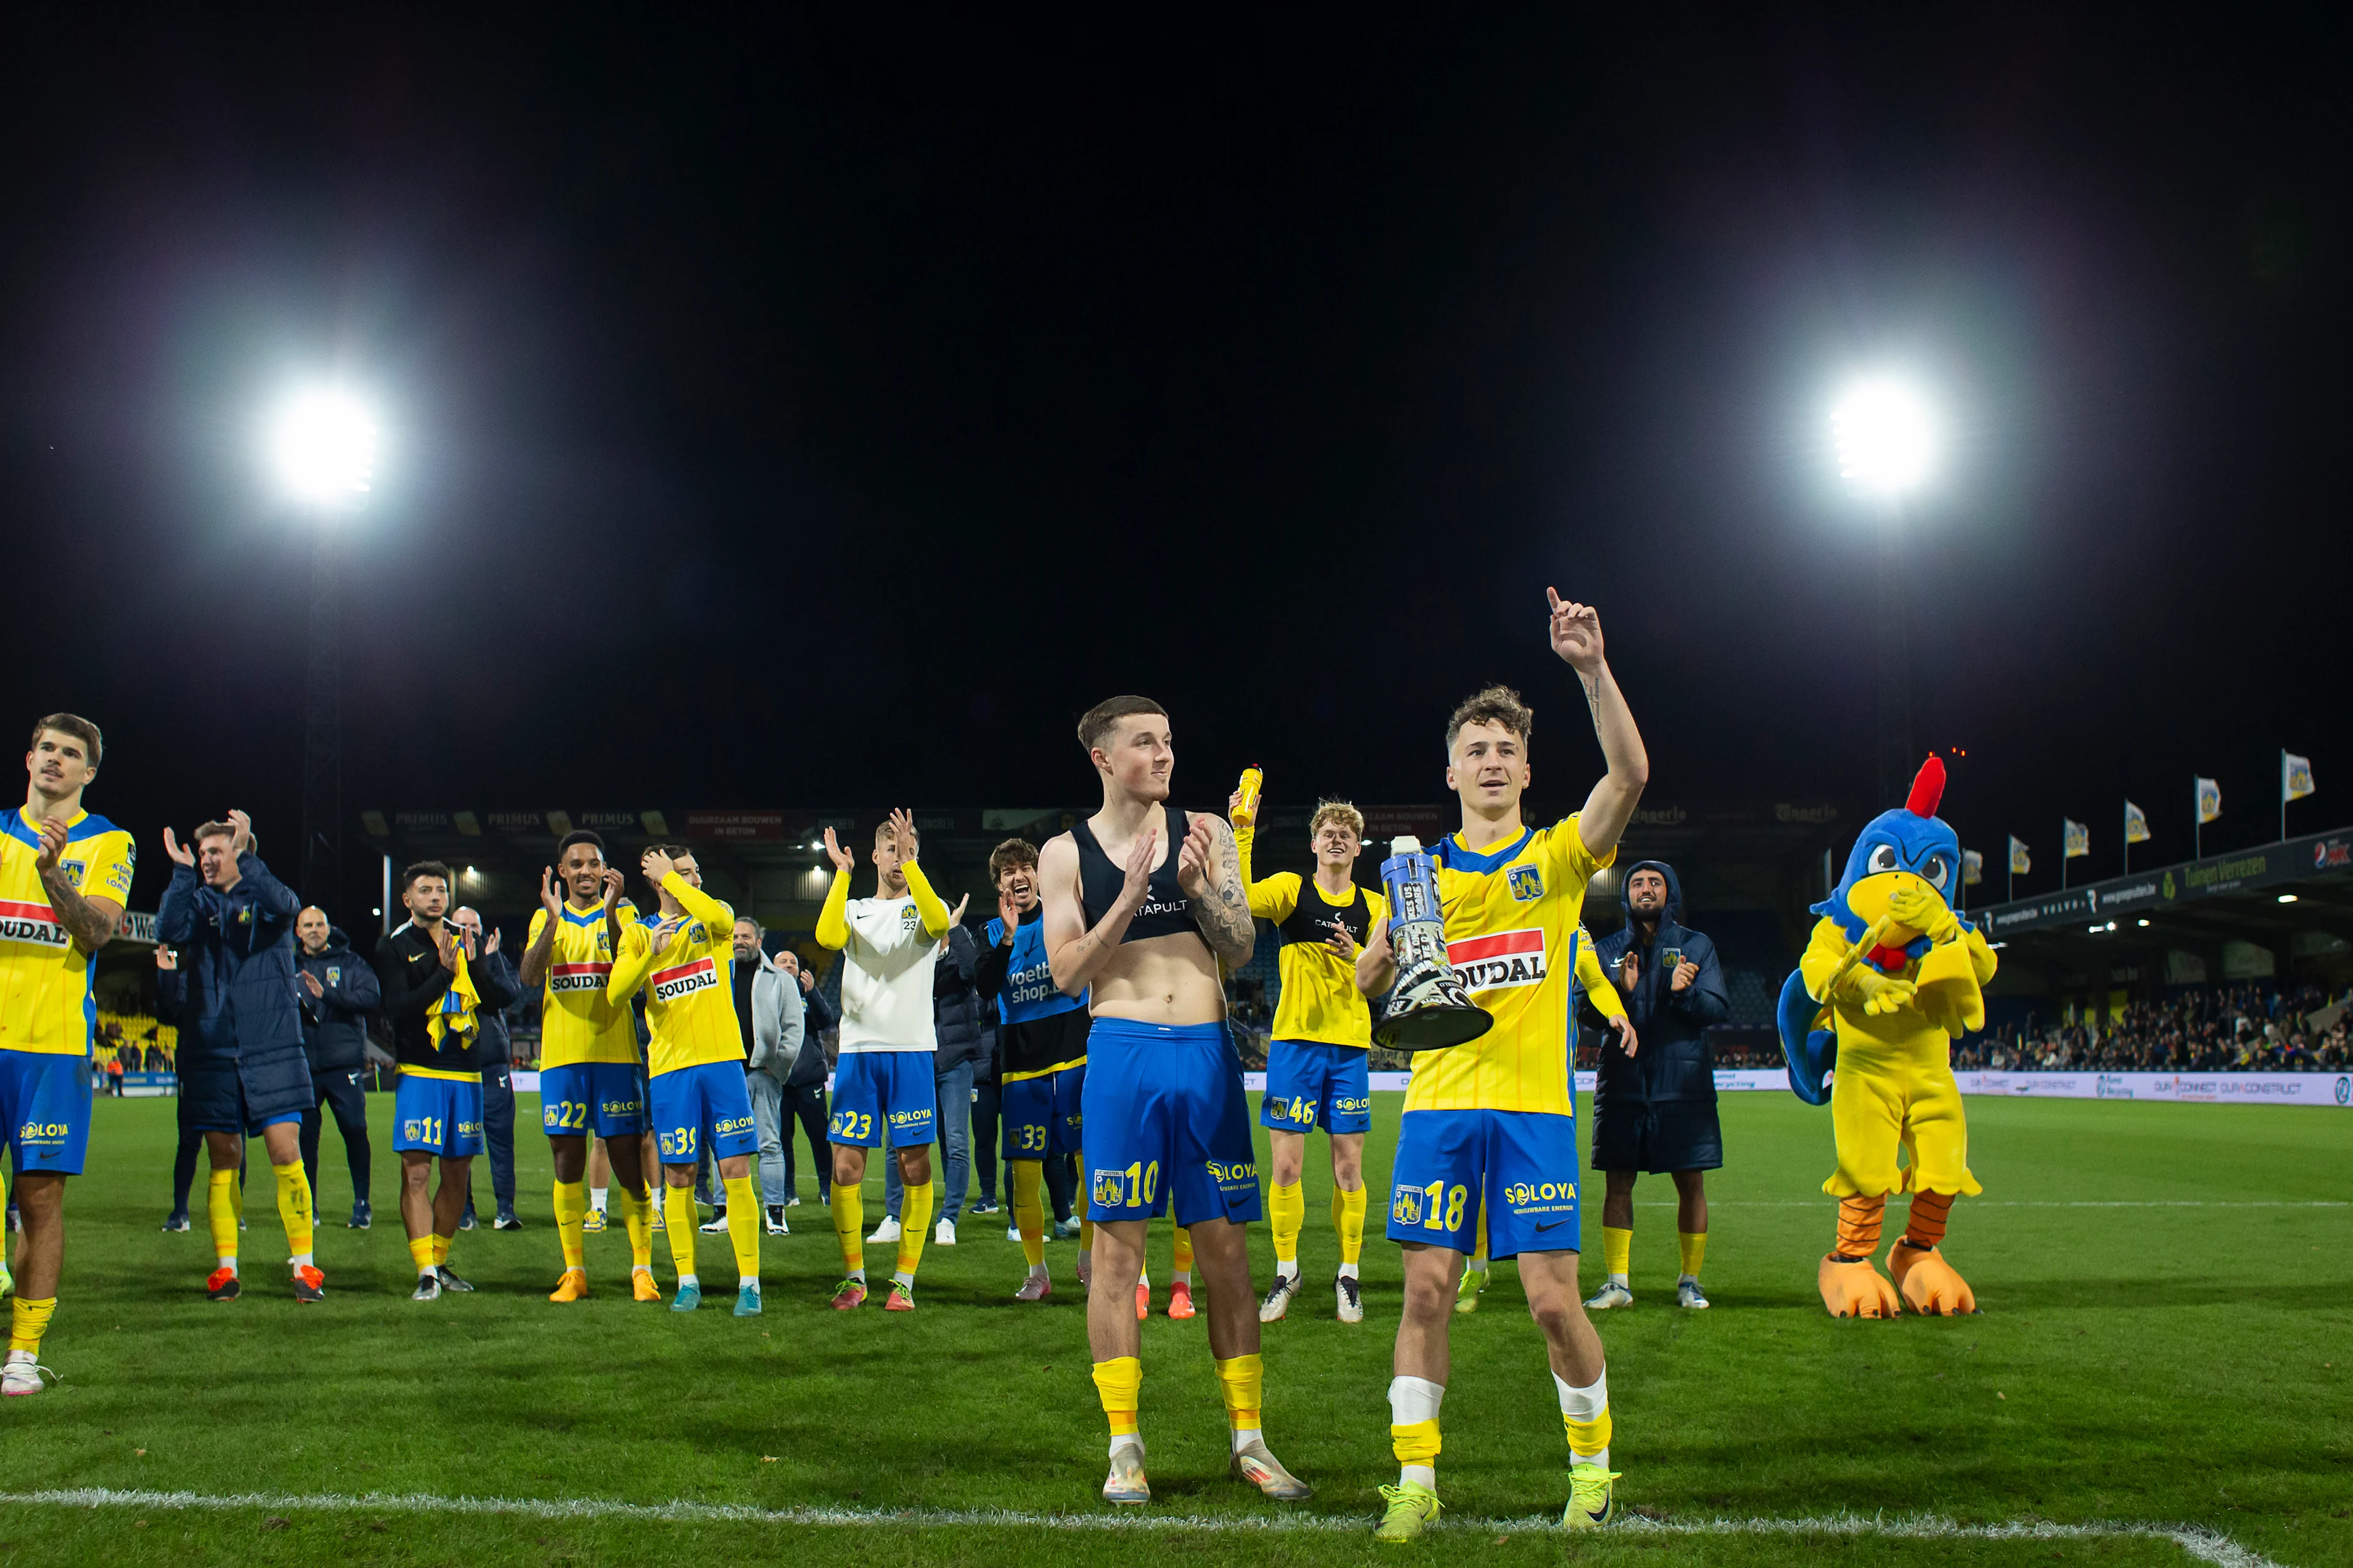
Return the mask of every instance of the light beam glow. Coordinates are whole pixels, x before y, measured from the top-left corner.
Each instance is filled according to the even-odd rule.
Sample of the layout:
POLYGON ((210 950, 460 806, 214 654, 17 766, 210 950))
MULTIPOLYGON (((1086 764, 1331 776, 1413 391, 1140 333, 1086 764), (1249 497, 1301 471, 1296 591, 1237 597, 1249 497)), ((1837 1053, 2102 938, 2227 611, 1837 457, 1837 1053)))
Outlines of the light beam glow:
POLYGON ((316 388, 292 396, 277 414, 269 431, 269 458, 277 479, 290 497, 307 505, 325 509, 353 506, 370 490, 377 443, 376 425, 371 411, 352 394, 334 388, 316 388))
POLYGON ((1925 401, 1909 386, 1891 377, 1876 376, 1853 383, 1834 406, 1830 419, 1841 477, 1856 489, 1893 499, 1915 489, 1932 472, 1937 453, 1936 424, 1925 401))

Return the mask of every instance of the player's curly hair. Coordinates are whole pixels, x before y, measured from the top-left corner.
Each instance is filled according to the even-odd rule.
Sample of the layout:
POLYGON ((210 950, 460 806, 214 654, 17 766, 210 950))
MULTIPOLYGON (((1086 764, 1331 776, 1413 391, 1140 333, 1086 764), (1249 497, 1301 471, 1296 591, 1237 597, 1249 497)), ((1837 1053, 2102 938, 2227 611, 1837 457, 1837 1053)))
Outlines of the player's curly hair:
POLYGON ((992 885, 997 884, 1008 869, 1026 866, 1034 871, 1039 864, 1039 850, 1026 839, 1016 837, 1003 841, 992 850, 987 864, 992 885))
POLYGON ((1365 827, 1365 820, 1361 812, 1346 800, 1327 798, 1320 801, 1309 825, 1311 838, 1314 837, 1327 822, 1338 821, 1361 840, 1365 827))
POLYGON ((405 892, 421 879, 438 878, 448 887, 455 883, 450 868, 445 862, 438 860, 424 860, 407 865, 403 873, 400 886, 405 892))
POLYGON ((1076 731, 1083 748, 1091 752, 1099 746, 1121 719, 1141 715, 1166 715, 1166 710, 1162 705, 1147 698, 1134 695, 1111 697, 1091 709, 1081 718, 1076 731))
POLYGON ((1534 713, 1514 688, 1494 684, 1476 692, 1458 705, 1449 719, 1445 738, 1446 749, 1450 756, 1461 729, 1474 723, 1493 725, 1508 730, 1525 745, 1532 737, 1534 713))

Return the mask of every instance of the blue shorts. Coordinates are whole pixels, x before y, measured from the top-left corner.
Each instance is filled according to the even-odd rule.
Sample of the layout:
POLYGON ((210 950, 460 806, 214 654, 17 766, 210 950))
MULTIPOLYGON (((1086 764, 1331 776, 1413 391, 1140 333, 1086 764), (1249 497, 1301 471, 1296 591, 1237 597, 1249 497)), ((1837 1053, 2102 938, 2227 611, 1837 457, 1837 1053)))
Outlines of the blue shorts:
POLYGON ((1482 1202, 1487 1211, 1490 1257, 1501 1260, 1526 1252, 1580 1251, 1577 1150, 1572 1115, 1469 1110, 1422 1110, 1404 1114, 1394 1165, 1387 1236, 1395 1242, 1419 1242, 1472 1254, 1482 1202))
POLYGON ((549 1136, 631 1137, 642 1134, 648 1126, 645 1099, 638 1069, 631 1063, 585 1062, 541 1069, 542 1128, 549 1136))
POLYGON ((1041 1161, 1054 1155, 1079 1152, 1082 1146, 1082 1097, 1088 1073, 1084 1059, 1059 1069, 1002 1083, 1000 1097, 1004 1159, 1041 1161))
POLYGON ((1270 1043, 1266 1088, 1261 1104, 1261 1122, 1271 1129, 1306 1133, 1321 1123, 1329 1134, 1365 1133, 1370 1127, 1370 1110, 1366 1049, 1312 1041, 1276 1040, 1270 1043))
POLYGON ((396 1082, 394 1105, 395 1149, 399 1152, 423 1151, 448 1159, 469 1157, 483 1151, 482 1089, 480 1082, 422 1077, 404 1070, 396 1082))
POLYGON ((1261 1196, 1239 1058, 1224 1023, 1174 1027, 1099 1016, 1092 1025, 1082 1099, 1089 1189, 1088 1217, 1097 1222, 1148 1219, 1170 1212, 1181 1226, 1219 1217, 1243 1224, 1261 1218, 1261 1196))
POLYGON ((23 1171, 80 1174, 86 1153, 92 1097, 90 1067, 84 1057, 0 1048, 0 1126, 18 1154, 23 1171))
POLYGON ((919 1148, 935 1142, 937 1119, 934 1051, 860 1051, 842 1053, 837 1060, 831 1113, 828 1125, 828 1142, 866 1147, 885 1146, 899 1149, 919 1148))
POLYGON ((708 1152, 721 1160, 755 1152, 757 1137, 744 1068, 740 1060, 704 1063, 656 1075, 650 1079, 651 1120, 663 1164, 697 1164, 706 1132, 708 1152))

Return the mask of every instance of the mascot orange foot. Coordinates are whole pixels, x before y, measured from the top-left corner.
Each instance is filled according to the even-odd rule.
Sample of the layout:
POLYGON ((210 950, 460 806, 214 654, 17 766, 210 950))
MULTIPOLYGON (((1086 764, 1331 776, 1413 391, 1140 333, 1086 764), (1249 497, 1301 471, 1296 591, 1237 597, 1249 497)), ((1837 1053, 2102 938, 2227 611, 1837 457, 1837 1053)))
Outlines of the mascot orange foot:
POLYGON ((1834 1318, 1892 1319, 1899 1315, 1900 1306, 1896 1289, 1878 1272, 1868 1258, 1842 1260, 1838 1254, 1825 1255, 1819 1269, 1819 1288, 1826 1307, 1834 1318))
POLYGON ((1907 1237, 1899 1239, 1890 1252, 1889 1269, 1905 1304, 1921 1315, 1965 1315, 1978 1311, 1971 1288, 1933 1246, 1918 1246, 1907 1237))

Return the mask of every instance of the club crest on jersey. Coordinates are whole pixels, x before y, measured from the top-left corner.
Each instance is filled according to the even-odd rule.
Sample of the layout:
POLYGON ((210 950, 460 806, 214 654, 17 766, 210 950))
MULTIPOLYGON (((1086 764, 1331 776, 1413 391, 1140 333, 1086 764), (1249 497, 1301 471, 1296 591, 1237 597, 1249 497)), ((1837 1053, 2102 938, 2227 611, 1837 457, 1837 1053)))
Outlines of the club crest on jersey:
POLYGON ((1541 868, 1534 865, 1516 865, 1508 868, 1507 882, 1512 896, 1515 900, 1529 901, 1540 899, 1545 892, 1541 868))
POLYGON ((86 870, 86 862, 74 859, 64 859, 59 862, 60 868, 65 874, 69 886, 78 889, 81 887, 86 870))
POLYGON ((332 986, 340 984, 341 970, 339 965, 331 965, 325 971, 325 980, 327 984, 332 986))
POLYGON ((1547 974, 1545 931, 1538 927, 1451 940, 1448 943, 1448 957, 1467 988, 1472 992, 1542 984, 1547 974))
POLYGON ((913 932, 920 923, 920 915, 913 904, 910 903, 902 908, 900 913, 900 921, 902 931, 913 932))

